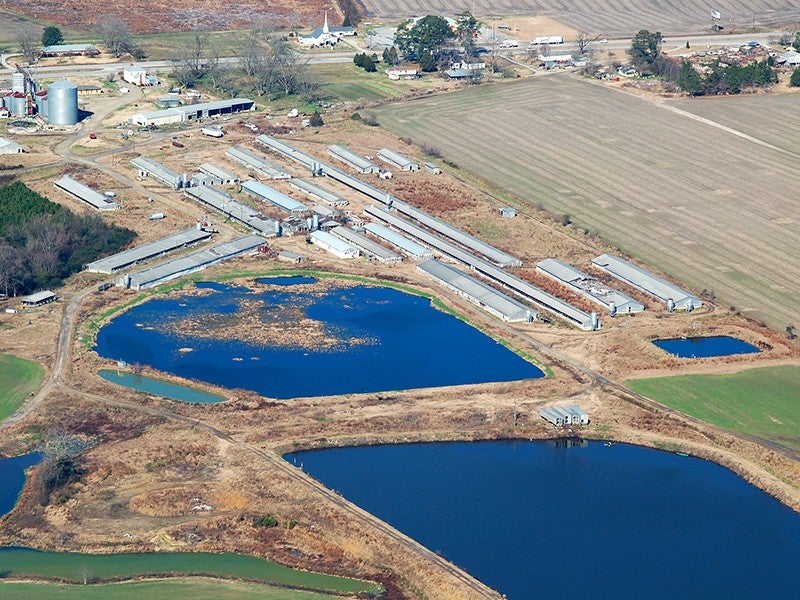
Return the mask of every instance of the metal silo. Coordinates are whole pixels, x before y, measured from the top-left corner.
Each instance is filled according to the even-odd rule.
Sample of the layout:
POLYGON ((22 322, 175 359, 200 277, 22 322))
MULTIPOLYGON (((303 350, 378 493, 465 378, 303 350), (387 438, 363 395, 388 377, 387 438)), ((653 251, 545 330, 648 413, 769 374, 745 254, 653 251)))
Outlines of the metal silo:
POLYGON ((78 124, 78 111, 77 86, 69 81, 63 79, 54 83, 48 87, 48 97, 47 104, 48 122, 52 125, 59 125, 66 126, 78 124))
POLYGON ((47 91, 41 91, 36 93, 34 97, 37 108, 37 113, 41 116, 46 119, 47 115, 47 91))
POLYGON ((8 107, 11 113, 15 117, 27 117, 27 106, 28 102, 27 98, 23 93, 15 92, 11 97, 11 105, 8 107))
POLYGON ((12 73, 12 92, 25 93, 25 78, 24 73, 17 71, 12 73))

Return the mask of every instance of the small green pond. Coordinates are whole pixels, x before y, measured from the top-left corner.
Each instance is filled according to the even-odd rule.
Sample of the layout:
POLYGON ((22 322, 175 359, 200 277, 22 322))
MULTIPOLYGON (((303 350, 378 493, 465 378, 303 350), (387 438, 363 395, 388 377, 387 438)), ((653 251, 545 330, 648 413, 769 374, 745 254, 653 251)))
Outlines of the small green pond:
POLYGON ((174 400, 190 403, 217 403, 225 401, 224 397, 185 386, 164 381, 129 372, 112 370, 102 370, 97 374, 107 381, 156 396, 160 396, 174 400))

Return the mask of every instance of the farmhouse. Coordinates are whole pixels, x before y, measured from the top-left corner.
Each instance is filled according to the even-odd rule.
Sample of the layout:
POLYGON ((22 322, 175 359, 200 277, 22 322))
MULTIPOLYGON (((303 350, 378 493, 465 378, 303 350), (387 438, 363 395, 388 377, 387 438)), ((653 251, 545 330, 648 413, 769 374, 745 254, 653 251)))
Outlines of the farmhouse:
POLYGON ((156 77, 147 75, 146 71, 143 67, 137 66, 132 63, 123 69, 123 80, 133 85, 140 86, 140 87, 158 85, 158 80, 156 77))
POLYGON ((644 306, 630 297, 603 284, 593 277, 560 260, 549 258, 538 263, 537 270, 576 292, 605 307, 611 316, 618 314, 629 314, 638 313, 644 311, 644 306))
POLYGON ((688 292, 621 258, 604 254, 591 260, 595 266, 628 284, 662 301, 666 304, 669 311, 676 310, 682 310, 691 311, 695 308, 702 306, 702 301, 688 292))

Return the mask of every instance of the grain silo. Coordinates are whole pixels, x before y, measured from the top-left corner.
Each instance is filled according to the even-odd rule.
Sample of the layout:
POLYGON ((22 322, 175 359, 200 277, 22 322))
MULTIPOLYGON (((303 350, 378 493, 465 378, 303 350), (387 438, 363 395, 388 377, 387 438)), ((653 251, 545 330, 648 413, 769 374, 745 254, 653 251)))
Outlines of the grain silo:
POLYGON ((48 114, 47 109, 47 91, 43 90, 36 93, 34 97, 35 102, 37 107, 37 112, 41 117, 46 119, 48 114))
POLYGON ((48 122, 52 125, 68 126, 77 124, 78 120, 78 111, 77 86, 69 81, 62 79, 50 85, 47 90, 47 104, 48 122))

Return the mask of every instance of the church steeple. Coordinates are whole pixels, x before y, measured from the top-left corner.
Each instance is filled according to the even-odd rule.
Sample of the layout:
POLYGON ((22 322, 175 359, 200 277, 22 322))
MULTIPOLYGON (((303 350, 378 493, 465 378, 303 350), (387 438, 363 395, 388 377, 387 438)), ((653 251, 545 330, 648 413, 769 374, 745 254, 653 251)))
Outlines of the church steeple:
POLYGON ((324 23, 323 28, 323 33, 325 34, 329 34, 329 28, 327 16, 327 11, 325 11, 324 23))

